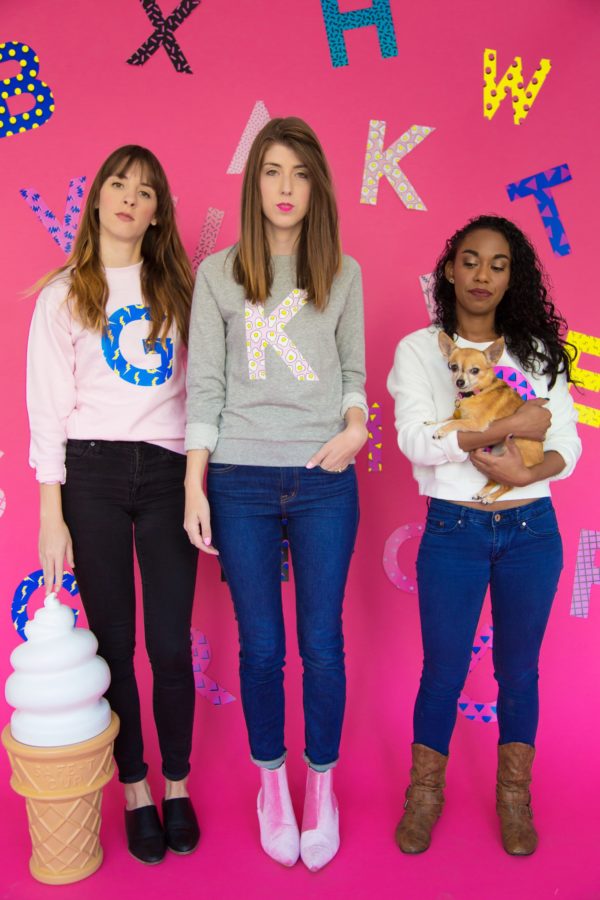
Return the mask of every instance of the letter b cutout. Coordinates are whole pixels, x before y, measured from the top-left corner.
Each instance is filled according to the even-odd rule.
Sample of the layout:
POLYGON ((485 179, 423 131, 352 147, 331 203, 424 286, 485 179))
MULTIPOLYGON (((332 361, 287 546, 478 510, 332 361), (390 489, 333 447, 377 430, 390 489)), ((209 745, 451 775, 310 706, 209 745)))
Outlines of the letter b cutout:
POLYGON ((18 74, 0 81, 0 138, 11 136, 38 128, 47 122, 55 110, 53 94, 47 84, 37 78, 39 70, 39 60, 33 49, 24 43, 12 41, 0 43, 0 63, 19 62, 20 68, 18 74), (7 100, 18 95, 30 95, 35 102, 33 107, 28 111, 11 115, 7 100))

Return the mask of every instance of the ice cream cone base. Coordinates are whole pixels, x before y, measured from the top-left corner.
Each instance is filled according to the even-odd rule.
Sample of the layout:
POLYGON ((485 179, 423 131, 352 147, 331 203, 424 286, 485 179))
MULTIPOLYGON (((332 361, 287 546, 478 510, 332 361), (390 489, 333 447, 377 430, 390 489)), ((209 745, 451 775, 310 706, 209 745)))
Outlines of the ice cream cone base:
POLYGON ((98 869, 102 862, 102 850, 99 839, 101 816, 102 787, 110 780, 114 772, 112 753, 113 742, 119 727, 118 717, 113 713, 109 727, 92 739, 76 744, 52 748, 33 747, 14 740, 7 725, 2 733, 2 741, 8 753, 13 771, 11 786, 19 794, 25 797, 33 852, 30 861, 30 873, 39 881, 50 884, 66 884, 86 878, 98 869))

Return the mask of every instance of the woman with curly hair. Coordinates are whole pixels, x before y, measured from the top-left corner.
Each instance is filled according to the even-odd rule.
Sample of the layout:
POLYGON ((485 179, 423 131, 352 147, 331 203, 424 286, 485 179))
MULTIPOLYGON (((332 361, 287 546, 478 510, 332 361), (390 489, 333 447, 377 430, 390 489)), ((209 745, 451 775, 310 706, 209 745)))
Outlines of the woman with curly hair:
POLYGON ((468 671, 475 632, 486 591, 490 587, 494 633, 494 672, 499 688, 497 707, 499 730, 497 800, 504 850, 513 855, 533 854, 537 844, 529 790, 538 718, 538 657, 562 566, 562 545, 550 497, 550 481, 571 475, 581 451, 568 383, 571 379, 571 358, 564 337, 567 326, 548 296, 543 270, 529 239, 511 222, 497 216, 479 216, 449 238, 434 273, 435 319, 433 325, 408 335, 398 345, 387 387, 394 398, 399 447, 412 463, 420 493, 428 497, 429 512, 416 563, 424 661, 414 712, 411 781, 396 840, 402 852, 417 853, 428 849, 433 827, 442 810, 446 767, 459 696, 468 671), (495 421, 483 432, 454 431, 435 441, 436 423, 448 418, 455 402, 454 385, 437 343, 441 331, 453 338, 458 346, 483 350, 502 336, 505 347, 498 361, 505 377, 532 398, 515 413, 495 421), (544 441, 543 462, 526 468, 514 438, 544 441), (487 478, 512 489, 491 508, 476 498, 487 478), (498 454, 484 451, 493 445, 503 445, 498 454))

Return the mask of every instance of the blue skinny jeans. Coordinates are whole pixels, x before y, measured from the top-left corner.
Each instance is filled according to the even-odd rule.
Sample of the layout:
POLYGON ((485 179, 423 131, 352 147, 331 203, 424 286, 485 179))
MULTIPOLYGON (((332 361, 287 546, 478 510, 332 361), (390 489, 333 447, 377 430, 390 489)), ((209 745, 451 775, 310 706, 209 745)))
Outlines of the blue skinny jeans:
POLYGON ((337 763, 344 711, 346 687, 342 625, 342 606, 347 576, 356 535, 359 513, 355 470, 352 464, 341 474, 306 468, 210 464, 207 481, 213 536, 231 593, 239 630, 241 695, 253 762, 275 769, 285 759, 283 670, 286 650, 281 588, 281 555, 282 519, 286 520, 295 581, 298 642, 303 665, 303 699, 305 723, 305 756, 312 767, 323 772, 337 763))
POLYGON ((421 680, 414 711, 414 741, 447 755, 457 713, 457 702, 467 675, 475 633, 488 585, 490 589, 494 632, 493 653, 494 675, 499 687, 497 709, 500 744, 518 742, 534 745, 539 715, 538 686, 538 664, 540 649, 563 563, 562 544, 551 499, 543 498, 523 506, 487 512, 431 498, 426 524, 417 559, 417 573, 424 658, 421 680))

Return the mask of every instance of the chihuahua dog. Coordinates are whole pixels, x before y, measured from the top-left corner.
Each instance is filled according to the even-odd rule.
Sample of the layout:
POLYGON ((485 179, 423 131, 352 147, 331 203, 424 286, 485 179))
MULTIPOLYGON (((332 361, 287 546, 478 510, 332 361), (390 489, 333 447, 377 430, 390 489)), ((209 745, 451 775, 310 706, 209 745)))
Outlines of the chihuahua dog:
MULTIPOLYGON (((447 334, 440 332, 438 340, 442 354, 447 361, 457 392, 453 417, 441 425, 432 437, 438 439, 455 430, 464 431, 484 432, 493 421, 512 414, 525 402, 510 386, 496 376, 493 366, 498 363, 504 349, 504 338, 499 338, 483 351, 467 348, 459 348, 447 334)), ((518 438, 514 440, 527 468, 543 461, 543 446, 541 442, 518 438)), ((512 489, 489 480, 473 499, 486 504, 491 504, 512 489)), ((502 454, 505 448, 503 443, 492 448, 492 453, 502 454)))

